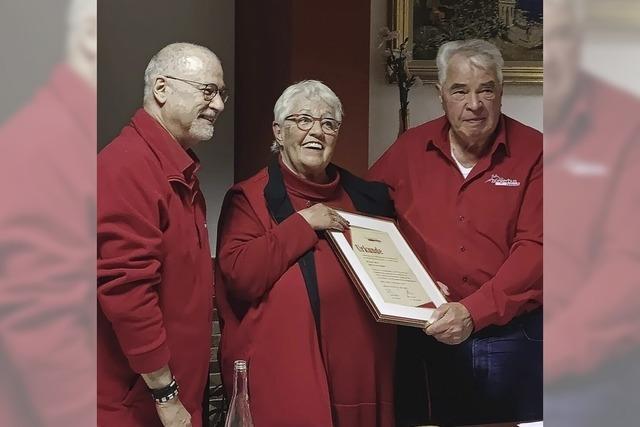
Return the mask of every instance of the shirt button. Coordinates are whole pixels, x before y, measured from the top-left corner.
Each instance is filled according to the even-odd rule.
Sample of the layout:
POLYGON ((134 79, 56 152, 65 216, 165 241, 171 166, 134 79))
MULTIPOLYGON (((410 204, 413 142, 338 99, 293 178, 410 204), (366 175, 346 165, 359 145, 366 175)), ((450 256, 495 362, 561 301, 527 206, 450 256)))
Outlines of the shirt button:
POLYGON ((307 201, 306 203, 306 207, 310 207, 312 205, 311 201, 307 201))
POLYGON ((467 276, 463 276, 462 279, 463 282, 466 283, 468 282, 468 278, 467 276))
POLYGON ((462 216, 458 216, 460 217, 458 218, 460 222, 463 222, 465 219, 465 217, 461 215, 462 216))
POLYGON ((463 246, 461 246, 460 249, 461 252, 465 252, 466 250, 467 249, 463 246))

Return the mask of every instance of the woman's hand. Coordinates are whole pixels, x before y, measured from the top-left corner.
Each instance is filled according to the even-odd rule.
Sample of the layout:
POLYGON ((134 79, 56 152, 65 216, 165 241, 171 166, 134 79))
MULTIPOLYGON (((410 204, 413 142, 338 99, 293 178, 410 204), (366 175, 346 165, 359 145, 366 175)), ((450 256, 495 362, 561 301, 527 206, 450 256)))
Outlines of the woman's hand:
POLYGON ((157 412, 161 422, 164 427, 192 427, 191 416, 177 396, 173 399, 164 403, 157 403, 156 406, 157 412))
POLYGON ((349 228, 349 222, 338 214, 335 210, 323 204, 320 203, 299 211, 298 212, 309 224, 314 230, 327 230, 327 229, 339 231, 343 231, 349 228))

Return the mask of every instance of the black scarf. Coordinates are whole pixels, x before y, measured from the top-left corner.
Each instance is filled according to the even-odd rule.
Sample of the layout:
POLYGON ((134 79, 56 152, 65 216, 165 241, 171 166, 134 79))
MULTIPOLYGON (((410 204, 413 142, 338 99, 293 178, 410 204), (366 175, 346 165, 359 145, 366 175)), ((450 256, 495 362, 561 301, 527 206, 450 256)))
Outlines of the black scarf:
MULTIPOLYGON (((352 201, 357 211, 372 215, 390 217, 394 217, 395 213, 393 203, 389 196, 388 187, 380 182, 366 181, 333 164, 329 164, 327 171, 330 176, 337 170, 340 174, 340 183, 352 201)), ((270 214, 278 224, 295 213, 289 197, 286 190, 282 173, 277 157, 271 161, 268 167, 269 180, 264 190, 264 194, 270 214)), ((298 263, 302 272, 315 322, 318 338, 320 338, 320 304, 316 270, 313 248, 299 258, 298 263)))

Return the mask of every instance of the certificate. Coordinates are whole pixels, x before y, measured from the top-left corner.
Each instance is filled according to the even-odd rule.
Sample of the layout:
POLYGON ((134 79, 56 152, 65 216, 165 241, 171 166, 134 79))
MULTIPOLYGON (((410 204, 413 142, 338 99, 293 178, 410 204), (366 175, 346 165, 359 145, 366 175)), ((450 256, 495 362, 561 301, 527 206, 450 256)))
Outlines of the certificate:
POLYGON ((444 296, 426 268, 421 263, 394 222, 389 219, 337 210, 350 224, 350 229, 343 231, 328 231, 329 242, 370 310, 377 321, 424 328, 435 308, 446 302, 444 296))

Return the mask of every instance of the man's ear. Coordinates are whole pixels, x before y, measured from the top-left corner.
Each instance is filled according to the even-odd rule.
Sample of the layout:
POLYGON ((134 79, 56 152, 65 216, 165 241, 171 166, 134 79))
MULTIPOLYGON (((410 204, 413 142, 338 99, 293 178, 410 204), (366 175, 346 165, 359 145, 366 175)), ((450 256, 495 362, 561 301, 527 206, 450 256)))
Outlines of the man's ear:
POLYGON ((272 128, 275 140, 278 144, 282 144, 283 140, 283 130, 279 123, 275 121, 272 124, 272 128))
POLYGON ((444 108, 444 105, 442 95, 442 87, 438 82, 435 86, 436 89, 438 93, 438 98, 443 108, 444 108))
POLYGON ((158 76, 155 80, 153 87, 153 92, 155 100, 161 105, 165 105, 167 98, 167 93, 166 88, 167 90, 166 79, 162 76, 158 76))
POLYGON ((95 62, 97 61, 97 19, 95 14, 86 16, 83 20, 79 31, 80 33, 80 50, 87 60, 95 62))

